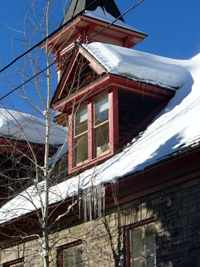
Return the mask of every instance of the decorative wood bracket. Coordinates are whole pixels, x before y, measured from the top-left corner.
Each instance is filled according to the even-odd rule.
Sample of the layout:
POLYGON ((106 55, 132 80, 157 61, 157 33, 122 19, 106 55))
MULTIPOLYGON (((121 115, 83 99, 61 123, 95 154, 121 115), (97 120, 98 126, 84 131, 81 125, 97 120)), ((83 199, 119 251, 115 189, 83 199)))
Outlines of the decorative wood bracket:
POLYGON ((132 47, 131 42, 131 38, 132 37, 128 36, 124 38, 123 41, 123 47, 130 48, 132 47))
POLYGON ((96 25, 92 24, 90 24, 88 28, 86 30, 86 43, 89 43, 89 40, 88 40, 91 36, 92 32, 94 29, 96 25))

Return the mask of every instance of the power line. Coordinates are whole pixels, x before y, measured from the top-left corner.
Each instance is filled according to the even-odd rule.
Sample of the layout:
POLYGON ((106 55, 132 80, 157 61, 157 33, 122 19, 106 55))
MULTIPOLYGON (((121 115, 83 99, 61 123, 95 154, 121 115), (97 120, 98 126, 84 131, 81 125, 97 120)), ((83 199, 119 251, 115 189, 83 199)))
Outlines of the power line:
MULTIPOLYGON (((61 57, 56 61, 52 63, 48 66, 36 74, 20 85, 2 97, 1 96, 0 101, 14 92, 24 85, 29 82, 33 79, 35 78, 46 70, 54 65, 68 55, 74 51, 77 47, 76 43, 77 44, 81 45, 83 44, 87 41, 91 39, 112 25, 124 15, 136 7, 140 4, 146 0, 142 0, 127 10, 122 14, 118 16, 115 20, 110 23, 105 27, 96 33, 94 34, 86 40, 84 42, 80 43, 75 42, 75 45, 73 49, 71 50, 66 54, 61 57)), ((45 40, 49 38, 49 36, 42 41, 38 44, 42 44, 45 40)), ((95 0, 92 4, 96 2, 98 0, 95 0)), ((59 30, 57 30, 52 34, 54 34, 59 30)), ((12 65, 15 61, 9 64, 12 65)), ((83 12, 82 10, 79 14, 83 12)), ((73 20, 76 16, 72 18, 73 20)), ((58 29, 60 30, 62 27, 58 29)), ((70 21, 66 22, 69 23, 69 22, 70 21)), ((66 24, 65 22, 64 26, 66 24)), ((27 51, 26 54, 28 53, 27 51)), ((8 64, 7 66, 9 66, 8 64)), ((31 49, 32 51, 32 48, 31 49)), ((30 50, 29 51, 30 53, 30 50)))
POLYGON ((0 73, 2 72, 12 65, 22 57, 29 53, 30 52, 34 49, 39 46, 43 43, 48 39, 52 37, 55 33, 59 31, 64 27, 78 16, 81 14, 96 2, 99 0, 95 0, 91 3, 80 12, 76 15, 66 22, 56 30, 53 32, 48 36, 38 43, 25 52, 19 56, 17 58, 7 65, 2 69, 1 68, 0 73))
POLYGON ((63 58, 65 57, 72 52, 77 48, 76 43, 74 47, 74 48, 66 54, 56 61, 50 64, 50 65, 43 69, 39 72, 33 76, 23 83, 21 84, 17 87, 12 90, 8 93, 2 97, 1 96, 0 101, 4 99, 4 98, 8 96, 19 89, 19 88, 23 86, 29 82, 33 79, 37 77, 39 75, 45 71, 49 68, 56 64, 58 62, 63 58))
POLYGON ((89 38, 88 37, 87 41, 91 39, 98 34, 102 32, 106 29, 112 25, 123 16, 131 10, 138 6, 140 4, 146 0, 142 0, 127 10, 122 14, 119 15, 115 20, 110 23, 105 27, 99 31, 89 38))

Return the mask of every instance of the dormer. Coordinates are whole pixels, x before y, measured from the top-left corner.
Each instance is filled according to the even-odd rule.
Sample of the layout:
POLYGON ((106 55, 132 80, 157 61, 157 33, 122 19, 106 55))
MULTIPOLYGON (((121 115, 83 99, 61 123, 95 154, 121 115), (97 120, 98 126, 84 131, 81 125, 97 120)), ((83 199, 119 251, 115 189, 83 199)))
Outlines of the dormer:
MULTIPOLYGON (((157 72, 158 77, 151 79, 155 75, 148 62, 141 65, 139 61, 139 53, 125 48, 119 48, 116 46, 94 43, 88 45, 80 46, 78 50, 74 53, 69 65, 66 68, 54 94, 51 105, 57 113, 62 113, 68 116, 69 137, 68 158, 68 172, 72 173, 86 168, 104 160, 109 157, 113 156, 122 146, 138 135, 164 107, 175 92, 173 85, 162 85, 162 80, 164 75, 163 70, 157 72), (138 76, 139 68, 143 71, 147 68, 146 75, 143 73, 144 80, 138 76), (126 55, 133 64, 131 66, 126 59, 126 55), (159 81, 159 75, 161 76, 159 81)), ((159 68, 163 67, 158 62, 159 68)), ((141 62, 144 62, 142 57, 141 62)))
MULTIPOLYGON (((122 17, 112 25, 108 27, 106 27, 120 15, 120 13, 114 1, 112 0, 107 1, 103 0, 99 0, 95 2, 92 0, 72 0, 61 24, 61 29, 55 32, 53 36, 48 39, 48 50, 52 52, 55 56, 56 64, 56 68, 58 75, 58 80, 60 80, 68 59, 69 53, 75 47, 75 41, 79 43, 85 43, 100 42, 124 47, 131 48, 144 39, 148 35, 126 24, 122 17)), ((45 51, 46 42, 40 47, 45 51)))

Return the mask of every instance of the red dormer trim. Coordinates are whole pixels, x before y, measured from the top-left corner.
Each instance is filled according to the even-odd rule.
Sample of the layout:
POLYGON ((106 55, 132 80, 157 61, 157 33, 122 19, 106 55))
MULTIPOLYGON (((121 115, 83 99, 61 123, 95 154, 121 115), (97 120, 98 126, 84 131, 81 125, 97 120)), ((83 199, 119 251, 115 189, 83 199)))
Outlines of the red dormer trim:
MULTIPOLYGON (((69 137, 68 164, 69 162, 68 172, 71 173, 79 171, 105 159, 113 155, 118 149, 124 145, 140 132, 164 107, 169 100, 174 96, 175 91, 134 80, 116 75, 110 74, 88 53, 80 46, 78 50, 73 56, 58 85, 52 101, 51 106, 58 112, 67 113, 69 116, 69 137), (99 144, 96 137, 98 133, 98 126, 94 126, 94 109, 96 99, 107 94, 108 95, 109 115, 109 120, 105 122, 105 127, 101 129, 104 131, 108 126, 109 142, 103 147, 100 140, 99 144), (84 62, 83 65, 86 64, 95 74, 94 78, 84 86, 84 82, 80 87, 80 82, 76 87, 76 81, 83 79, 78 76, 80 62, 84 62), (79 112, 82 107, 85 113, 87 112, 87 129, 75 135, 74 115, 79 112), (132 107, 135 115, 130 119, 124 118, 126 110, 122 102, 126 102, 126 97, 132 101, 129 104, 129 111, 132 117, 132 107), (143 98, 146 98, 147 107, 143 110, 141 106, 144 102, 143 98), (78 144, 84 139, 88 141, 81 148, 78 144), (78 156, 82 149, 88 155, 78 156), (133 118, 138 117, 137 120, 133 118), (133 107, 131 103, 134 103, 133 107), (97 150, 103 153, 97 152, 97 150)), ((82 76, 85 77, 84 71, 82 76)))
POLYGON ((141 84, 133 81, 128 81, 124 79, 106 74, 101 78, 84 88, 83 88, 77 93, 73 95, 68 99, 64 99, 58 103, 54 108, 57 109, 63 109, 63 111, 69 113, 70 130, 69 141, 69 156, 68 160, 69 164, 69 173, 76 172, 84 168, 86 168, 113 155, 117 150, 119 148, 126 144, 131 139, 138 134, 138 132, 146 126, 164 107, 167 103, 170 98, 174 95, 174 92, 154 87, 149 85, 145 85, 141 86, 141 84), (127 91, 156 99, 160 100, 160 105, 153 110, 121 143, 119 143, 119 120, 118 97, 118 89, 127 91), (109 141, 110 147, 109 151, 105 154, 103 154, 98 157, 94 157, 93 147, 93 143, 94 137, 92 123, 92 99, 95 99, 99 94, 102 95, 106 93, 108 91, 109 107, 109 141), (88 105, 88 122, 91 122, 88 125, 88 159, 78 166, 74 165, 73 161, 75 157, 74 153, 75 145, 73 137, 74 127, 74 122, 72 113, 72 109, 74 105, 83 105, 91 101, 88 105), (89 98, 85 98, 83 102, 80 101, 87 94, 89 98))
MULTIPOLYGON (((99 42, 111 44, 131 48, 136 44, 142 41, 147 35, 132 29, 124 28, 121 26, 115 24, 110 26, 106 29, 99 33, 97 32, 102 29, 106 27, 109 23, 98 19, 80 15, 50 38, 48 44, 48 51, 53 53, 57 57, 59 51, 59 56, 62 56, 73 49, 75 40, 80 43, 84 42, 88 43, 95 42, 99 42), (90 40, 88 40, 92 35, 98 33, 98 34, 90 40)), ((46 41, 41 45, 41 49, 45 50, 46 46, 46 41)), ((60 71, 59 66, 57 63, 57 71, 60 71)))
POLYGON ((91 96, 98 92, 103 90, 108 86, 113 86, 132 92, 142 95, 147 96, 165 101, 166 100, 167 101, 173 97, 175 93, 175 91, 169 90, 159 87, 154 86, 147 84, 138 82, 124 78, 112 75, 106 74, 103 75, 103 76, 93 82, 76 93, 71 95, 70 97, 64 98, 53 103, 52 102, 52 107, 56 110, 62 111, 63 112, 67 112, 66 105, 68 108, 73 107, 74 103, 78 103, 84 97, 86 93, 91 96))

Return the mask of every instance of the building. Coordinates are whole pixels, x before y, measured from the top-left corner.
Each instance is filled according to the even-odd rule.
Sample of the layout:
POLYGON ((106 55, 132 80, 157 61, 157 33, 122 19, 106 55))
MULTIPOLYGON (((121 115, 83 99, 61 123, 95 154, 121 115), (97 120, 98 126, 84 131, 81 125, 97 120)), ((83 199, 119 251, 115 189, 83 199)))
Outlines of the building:
MULTIPOLYGON (((0 111, 0 167, 1 170, 0 175, 0 199, 1 205, 7 198, 20 192, 24 188, 30 186, 32 180, 36 179, 36 174, 37 170, 36 165, 40 166, 44 166, 45 140, 45 122, 37 117, 20 112, 1 108, 0 111)), ((59 145, 63 143, 63 139, 65 139, 66 133, 66 128, 58 127, 52 135, 50 140, 49 153, 49 157, 53 156, 56 152, 59 145)), ((54 126, 51 124, 51 132, 54 126)))
MULTIPOLYGON (((49 254, 50 266, 66 267, 71 266, 155 266, 164 267, 200 266, 200 177, 199 151, 200 129, 198 122, 200 111, 199 75, 200 59, 199 55, 189 60, 177 60, 160 57, 129 49, 145 38, 145 34, 125 24, 122 19, 102 32, 102 30, 120 14, 113 1, 97 1, 93 8, 92 1, 72 1, 63 21, 63 28, 49 40, 49 51, 53 52, 57 61, 58 83, 51 104, 57 113, 55 120, 59 124, 63 125, 63 118, 67 120, 69 130, 68 153, 68 168, 65 181, 50 187, 49 216, 49 225, 52 226, 49 236, 49 254)), ((3 206, 0 211, 0 225, 1 264, 7 266, 42 266, 42 257, 41 230, 36 217, 41 208, 34 187, 30 188, 3 206), (27 200, 31 195, 33 205, 27 200), (11 255, 10 250, 14 251, 11 255)))

